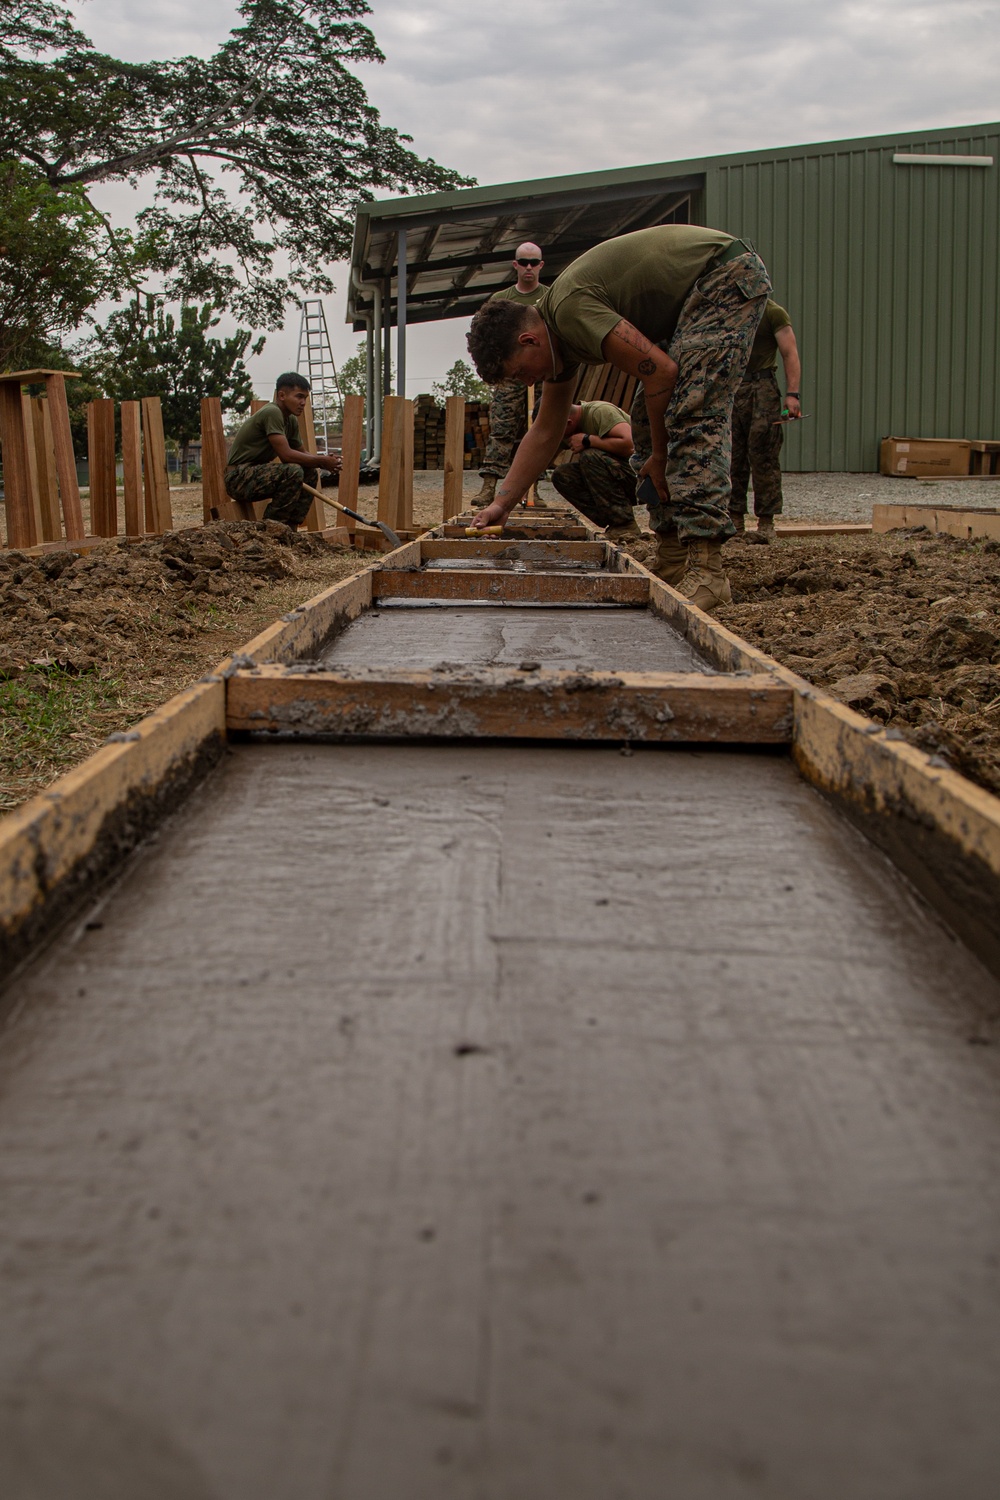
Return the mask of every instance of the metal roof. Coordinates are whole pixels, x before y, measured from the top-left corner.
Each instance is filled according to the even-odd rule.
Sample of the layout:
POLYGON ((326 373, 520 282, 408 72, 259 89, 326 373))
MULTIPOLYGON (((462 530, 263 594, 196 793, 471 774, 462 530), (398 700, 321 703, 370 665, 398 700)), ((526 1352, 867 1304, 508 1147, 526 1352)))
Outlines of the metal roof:
POLYGON ((688 197, 703 186, 703 174, 689 170, 693 164, 659 164, 372 202, 357 211, 346 321, 360 329, 373 306, 374 282, 386 285, 395 275, 399 230, 407 231, 406 322, 413 323, 471 316, 488 296, 514 280, 510 262, 515 248, 524 240, 536 241, 544 250, 546 283, 582 252, 612 236, 666 222, 686 222, 688 197))

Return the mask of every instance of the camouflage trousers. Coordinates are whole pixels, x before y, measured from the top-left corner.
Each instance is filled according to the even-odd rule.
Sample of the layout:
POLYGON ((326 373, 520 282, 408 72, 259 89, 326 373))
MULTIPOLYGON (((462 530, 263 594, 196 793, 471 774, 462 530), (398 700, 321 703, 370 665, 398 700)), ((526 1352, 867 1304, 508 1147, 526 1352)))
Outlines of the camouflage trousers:
POLYGON ((586 517, 602 527, 626 525, 634 520, 633 508, 635 501, 636 478, 627 461, 602 451, 589 449, 583 451, 570 462, 557 465, 552 472, 552 483, 556 490, 586 517))
MULTIPOLYGON (((674 336, 663 346, 679 367, 677 382, 666 414, 667 442, 666 478, 670 501, 650 505, 650 521, 655 531, 668 533, 675 529, 683 539, 726 539, 736 533, 729 516, 732 407, 771 285, 767 272, 756 252, 749 251, 705 273, 685 299, 674 336)), ((639 385, 630 413, 635 452, 632 465, 638 470, 653 451, 643 387, 639 385)))
POLYGON ((737 391, 733 407, 731 476, 732 488, 730 510, 732 514, 746 514, 748 507, 748 483, 752 475, 755 514, 759 517, 781 514, 783 504, 780 461, 784 429, 779 423, 783 404, 774 371, 767 370, 744 380, 737 391))
POLYGON ((492 476, 499 480, 506 476, 512 460, 514 451, 527 431, 527 393, 524 385, 512 380, 505 380, 492 387, 489 412, 489 438, 480 473, 482 477, 492 476))
POLYGON ((316 486, 316 469, 303 469, 300 465, 270 462, 262 464, 245 464, 226 467, 224 478, 225 488, 231 498, 246 503, 255 503, 266 499, 270 502, 265 509, 264 518, 284 523, 295 529, 303 522, 311 507, 314 498, 303 490, 303 483, 316 486))

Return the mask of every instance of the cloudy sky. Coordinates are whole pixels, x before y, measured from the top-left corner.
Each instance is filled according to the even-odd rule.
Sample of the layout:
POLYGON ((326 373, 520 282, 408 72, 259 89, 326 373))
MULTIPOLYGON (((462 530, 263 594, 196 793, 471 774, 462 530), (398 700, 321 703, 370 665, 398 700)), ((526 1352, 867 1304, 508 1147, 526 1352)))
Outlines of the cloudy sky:
MULTIPOLYGON (((1000 3, 996 0, 663 0, 423 0, 419 7, 400 0, 374 0, 370 22, 387 62, 361 71, 370 96, 387 122, 413 135, 415 149, 478 179, 483 184, 771 146, 995 120, 1000 76, 1000 3)), ((236 10, 227 0, 161 0, 140 12, 132 0, 89 0, 77 6, 83 26, 102 50, 136 60, 212 51, 232 25, 236 10)), ((412 330, 408 347, 408 395, 427 388, 464 349, 465 324, 457 321, 412 330)), ((254 373, 263 390, 275 368, 295 361, 298 322, 295 314, 284 334, 272 335, 254 373)), ((352 353, 357 339, 343 326, 344 294, 340 292, 326 304, 337 359, 352 353)))

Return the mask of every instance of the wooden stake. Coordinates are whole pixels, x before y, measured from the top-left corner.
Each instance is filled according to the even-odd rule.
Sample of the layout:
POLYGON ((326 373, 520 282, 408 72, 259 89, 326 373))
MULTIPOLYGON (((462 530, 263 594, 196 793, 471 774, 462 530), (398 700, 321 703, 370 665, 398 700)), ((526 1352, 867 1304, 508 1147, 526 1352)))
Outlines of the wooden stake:
POLYGON ((161 402, 159 397, 141 399, 146 530, 159 536, 173 527, 161 402))
POLYGON ((60 496, 67 540, 82 540, 85 534, 64 377, 61 373, 46 374, 45 381, 60 496))
MULTIPOLYGON (((359 394, 350 394, 345 397, 342 438, 342 465, 340 473, 338 496, 342 503, 353 509, 357 509, 361 458, 364 438, 364 420, 365 398, 359 394)), ((357 526, 351 517, 343 517, 343 523, 352 533, 357 526)))
POLYGON ((88 449, 91 529, 93 534, 112 538, 118 534, 117 496, 115 450, 114 402, 104 397, 88 403, 88 449))
MULTIPOLYGON (((533 421, 533 413, 535 390, 534 383, 526 388, 527 424, 527 431, 531 428, 533 421)), ((537 483, 532 483, 525 497, 527 507, 536 507, 538 503, 537 483)))
POLYGON ((32 399, 23 389, 21 393, 22 423, 24 435, 28 477, 28 487, 31 507, 32 529, 35 546, 43 540, 38 467, 34 436, 34 423, 32 399))
POLYGON ((403 409, 402 456, 398 510, 401 528, 413 529, 413 474, 414 452, 414 402, 407 397, 403 409))
POLYGON ((122 447, 125 536, 139 536, 143 534, 142 495, 142 453, 140 419, 140 403, 137 399, 121 402, 121 443, 122 447))
MULTIPOLYGON (((304 450, 310 452, 317 452, 317 448, 311 401, 308 397, 299 424, 304 450)), ((304 522, 306 529, 315 533, 322 530, 326 527, 325 509, 321 501, 314 500, 304 522)), ((317 480, 322 476, 317 475, 317 480)))
POLYGON ((205 525, 215 519, 234 520, 244 518, 253 519, 252 506, 240 507, 229 497, 225 489, 224 474, 227 452, 219 398, 207 397, 201 400, 203 515, 205 525), (250 512, 246 517, 240 514, 244 509, 250 512))
POLYGON ((377 519, 397 531, 402 523, 399 516, 399 504, 401 492, 404 456, 403 447, 403 426, 405 414, 405 398, 389 395, 384 401, 381 456, 377 519))
POLYGON ((41 518, 42 541, 47 542, 61 540, 62 532, 51 418, 48 400, 43 397, 33 398, 31 405, 32 428, 31 435, 34 442, 36 467, 41 518))
POLYGON ((27 448, 25 438, 20 383, 16 381, 0 381, 0 445, 2 449, 7 529, 7 545, 12 548, 30 547, 35 544, 33 510, 31 496, 27 448))
POLYGON ((447 521, 463 510, 465 406, 465 399, 459 396, 447 397, 446 406, 444 468, 443 520, 447 521))

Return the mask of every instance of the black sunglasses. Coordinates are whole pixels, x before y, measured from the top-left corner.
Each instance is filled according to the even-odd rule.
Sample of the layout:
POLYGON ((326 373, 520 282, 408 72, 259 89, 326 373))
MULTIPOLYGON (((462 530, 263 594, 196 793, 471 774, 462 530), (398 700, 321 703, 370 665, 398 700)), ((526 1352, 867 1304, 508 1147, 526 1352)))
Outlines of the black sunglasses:
POLYGON ((516 265, 526 268, 539 266, 542 262, 540 258, 516 258, 516 265))

